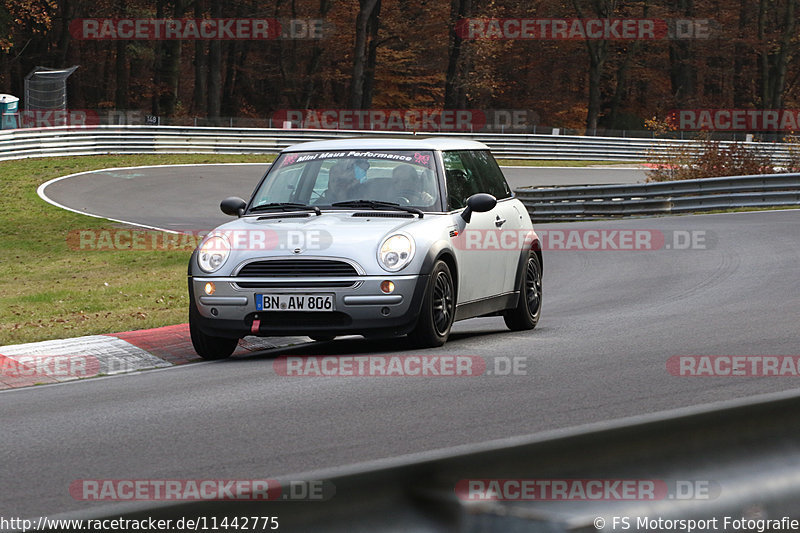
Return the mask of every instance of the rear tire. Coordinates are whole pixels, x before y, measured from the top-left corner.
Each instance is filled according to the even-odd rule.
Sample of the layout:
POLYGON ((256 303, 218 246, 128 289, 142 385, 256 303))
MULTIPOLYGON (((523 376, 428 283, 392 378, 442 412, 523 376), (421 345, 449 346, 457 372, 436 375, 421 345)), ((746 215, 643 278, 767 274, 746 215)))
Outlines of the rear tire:
POLYGON ((455 291, 451 273, 447 264, 441 260, 436 262, 429 277, 424 296, 420 315, 416 326, 408 335, 415 345, 421 347, 435 347, 442 346, 448 339, 455 315, 455 291))
POLYGON ((190 302, 189 323, 190 334, 193 347, 198 355, 204 359, 209 360, 216 360, 228 358, 235 350, 238 345, 238 339, 233 338, 217 337, 208 335, 201 331, 197 323, 199 314, 195 308, 194 302, 190 302))
POLYGON ((536 254, 530 253, 525 265, 519 288, 520 293, 517 306, 504 312, 504 320, 508 328, 515 331, 529 330, 535 328, 541 315, 542 295, 542 272, 540 263, 536 254))

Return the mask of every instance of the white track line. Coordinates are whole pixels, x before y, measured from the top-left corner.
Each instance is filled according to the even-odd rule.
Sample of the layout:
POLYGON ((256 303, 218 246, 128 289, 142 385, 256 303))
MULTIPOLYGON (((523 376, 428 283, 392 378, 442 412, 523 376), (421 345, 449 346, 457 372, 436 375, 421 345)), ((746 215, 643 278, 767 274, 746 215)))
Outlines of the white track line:
POLYGON ((272 163, 211 163, 209 164, 187 164, 165 165, 151 165, 127 167, 118 167, 94 170, 81 172, 55 178, 40 185, 37 189, 37 193, 40 198, 46 202, 54 206, 71 212, 96 218, 104 219, 119 223, 131 225, 175 234, 181 233, 174 230, 127 221, 94 214, 78 210, 59 203, 53 200, 46 195, 45 190, 50 185, 60 181, 79 176, 96 173, 100 173, 112 171, 171 167, 223 166, 230 165, 269 165, 272 163))

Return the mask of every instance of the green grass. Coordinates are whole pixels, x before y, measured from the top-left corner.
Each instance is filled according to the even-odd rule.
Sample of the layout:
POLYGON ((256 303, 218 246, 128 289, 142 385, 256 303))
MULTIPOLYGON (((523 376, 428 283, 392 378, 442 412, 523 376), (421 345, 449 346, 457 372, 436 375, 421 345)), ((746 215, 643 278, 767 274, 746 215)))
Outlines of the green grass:
POLYGON ((0 346, 10 344, 155 327, 185 322, 188 303, 186 284, 186 265, 191 251, 169 251, 93 251, 76 249, 66 243, 69 231, 81 229, 106 229, 121 226, 105 220, 72 213, 47 204, 35 192, 39 185, 53 178, 78 172, 107 168, 146 165, 195 163, 270 162, 275 156, 265 155, 164 155, 95 156, 35 159, 0 162, 0 346))
POLYGON ((497 159, 498 163, 502 166, 517 166, 540 167, 587 167, 596 165, 611 166, 627 166, 642 163, 640 162, 601 161, 555 161, 533 160, 501 159, 497 159))

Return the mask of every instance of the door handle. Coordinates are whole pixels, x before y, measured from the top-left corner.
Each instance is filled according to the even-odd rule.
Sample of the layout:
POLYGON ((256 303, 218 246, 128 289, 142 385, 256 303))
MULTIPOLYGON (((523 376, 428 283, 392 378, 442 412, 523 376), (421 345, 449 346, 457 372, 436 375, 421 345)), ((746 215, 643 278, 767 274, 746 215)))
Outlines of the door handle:
POLYGON ((498 228, 505 224, 506 220, 504 219, 500 219, 499 216, 498 216, 495 221, 495 224, 498 228))

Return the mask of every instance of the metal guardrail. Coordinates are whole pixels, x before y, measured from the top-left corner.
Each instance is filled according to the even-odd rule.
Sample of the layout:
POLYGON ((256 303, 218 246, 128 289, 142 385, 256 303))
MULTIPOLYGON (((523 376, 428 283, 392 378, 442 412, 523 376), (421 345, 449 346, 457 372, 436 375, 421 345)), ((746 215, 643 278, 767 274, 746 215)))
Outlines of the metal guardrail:
MULTIPOLYGON (((800 395, 793 391, 649 415, 575 429, 427 453, 291 477, 295 480, 321 480, 336 493, 324 501, 241 501, 164 504, 142 503, 71 514, 71 518, 171 519, 200 516, 212 517, 277 516, 281 531, 359 531, 558 532, 688 530, 668 527, 637 527, 637 518, 672 520, 720 520, 715 531, 743 529, 722 526, 722 518, 800 518, 800 425, 800 395), (578 498, 574 501, 547 501, 534 497, 511 501, 494 500, 472 501, 457 495, 466 480, 635 480, 659 483, 667 489, 654 498, 578 498), (632 526, 613 525, 613 517, 629 517, 632 526), (599 527, 598 517, 605 521, 605 527, 599 527)), ((710 530, 699 526, 694 531, 710 530)))
MULTIPOLYGON (((413 132, 391 132, 350 130, 229 128, 167 126, 101 126, 62 127, 0 131, 0 160, 17 159, 31 157, 132 153, 276 153, 287 146, 306 141, 358 136, 384 137, 411 136, 413 132)), ((419 136, 453 136, 481 141, 488 145, 498 158, 565 160, 642 161, 654 153, 676 147, 698 147, 695 141, 681 140, 510 134, 424 133, 419 136)), ((776 163, 787 162, 791 154, 785 144, 761 143, 742 143, 747 146, 768 152, 776 163)), ((722 147, 730 144, 722 141, 722 147)))
MULTIPOLYGON (((0 133, 0 161, 33 157, 139 153, 196 153, 241 154, 276 153, 288 146, 307 141, 361 136, 410 137, 414 133, 337 130, 317 130, 206 128, 163 126, 92 126, 13 130, 0 133)), ((693 180, 655 184, 520 189, 515 192, 528 208, 535 221, 578 220, 587 218, 678 213, 742 207, 768 207, 800 204, 800 174, 787 174, 779 176, 758 176, 693 180)), ((556 136, 547 135, 427 133, 421 136, 447 135, 476 140, 488 144, 497 158, 569 160, 642 160, 655 151, 677 146, 697 146, 694 141, 556 136)), ((790 155, 787 145, 748 143, 772 154, 776 161, 788 159, 790 155)))
POLYGON ((515 190, 515 194, 525 205, 534 221, 577 220, 643 215, 661 215, 738 208, 761 207, 779 207, 800 205, 800 174, 778 174, 731 177, 726 177, 639 184, 522 188, 515 190))

